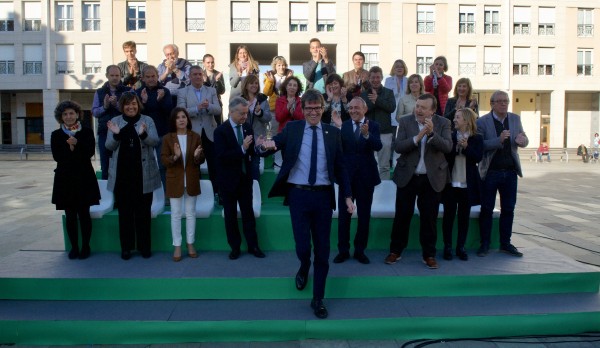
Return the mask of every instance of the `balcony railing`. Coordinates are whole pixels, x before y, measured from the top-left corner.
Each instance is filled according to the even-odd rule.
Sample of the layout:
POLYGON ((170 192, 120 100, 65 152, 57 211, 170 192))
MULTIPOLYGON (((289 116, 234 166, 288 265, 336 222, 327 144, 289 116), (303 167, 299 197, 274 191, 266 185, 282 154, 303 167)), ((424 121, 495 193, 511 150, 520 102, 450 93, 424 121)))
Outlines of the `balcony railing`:
POLYGON ((188 32, 200 32, 205 31, 205 18, 187 18, 186 21, 186 27, 188 32))
POLYGON ((84 63, 83 72, 85 74, 92 74, 101 73, 102 71, 102 65, 100 61, 88 61, 84 63))
POLYGON ((475 75, 476 73, 476 63, 474 62, 468 62, 470 63, 465 62, 461 62, 460 64, 459 62, 459 75, 475 75))
POLYGON ((12 60, 3 60, 5 61, 0 61, 0 74, 15 74, 15 62, 12 60))
POLYGON ((2 19, 4 20, 0 20, 0 32, 5 31, 14 31, 14 20, 10 19, 2 19))
POLYGON ((517 35, 529 35, 530 33, 530 24, 528 23, 514 23, 514 34, 517 35))
POLYGON ((42 61, 24 61, 23 72, 24 74, 29 75, 29 74, 33 75, 42 74, 42 61))
POLYGON ((539 24, 538 29, 538 35, 543 36, 553 36, 554 34, 554 24, 539 24))
POLYGON ((84 19, 83 22, 83 31, 100 31, 100 19, 84 19))
POLYGON ((500 24, 498 23, 485 23, 484 26, 484 34, 500 34, 500 24))
POLYGON ((335 20, 326 20, 322 19, 317 21, 317 31, 322 32, 333 32, 335 27, 335 20))
POLYGON ((459 33, 462 34, 474 34, 475 32, 475 22, 461 22, 459 25, 459 33))
POLYGON ((501 71, 501 63, 484 63, 484 75, 499 75, 501 71))
POLYGON ((24 20, 23 29, 25 31, 41 31, 41 20, 39 19, 26 19, 24 20))
POLYGON ((250 18, 233 18, 232 21, 232 25, 231 29, 233 32, 244 31, 250 31, 250 18))
POLYGON ((577 69, 577 75, 582 76, 591 76, 593 73, 593 65, 591 64, 578 64, 577 69))
POLYGON ((259 21, 259 31, 277 31, 278 23, 278 19, 276 18, 260 18, 259 21))
POLYGON ((431 34, 435 33, 435 22, 418 22, 417 25, 417 33, 426 34, 431 34))
POLYGON ((379 21, 377 20, 361 20, 361 32, 379 32, 379 21))
POLYGON ((72 61, 56 61, 56 74, 73 74, 74 72, 74 62, 72 61))
POLYGON ((293 32, 303 32, 308 30, 308 20, 302 19, 294 19, 290 20, 290 31, 293 32))
POLYGON ((57 19, 56 26, 56 30, 59 31, 73 31, 74 29, 74 23, 73 19, 57 19))
POLYGON ((593 36, 593 31, 594 27, 593 24, 578 24, 578 28, 577 26, 578 32, 578 36, 581 37, 589 37, 593 36))
POLYGON ((545 65, 538 65, 538 75, 545 75, 547 76, 554 75, 553 73, 554 69, 554 65, 547 64, 545 65))

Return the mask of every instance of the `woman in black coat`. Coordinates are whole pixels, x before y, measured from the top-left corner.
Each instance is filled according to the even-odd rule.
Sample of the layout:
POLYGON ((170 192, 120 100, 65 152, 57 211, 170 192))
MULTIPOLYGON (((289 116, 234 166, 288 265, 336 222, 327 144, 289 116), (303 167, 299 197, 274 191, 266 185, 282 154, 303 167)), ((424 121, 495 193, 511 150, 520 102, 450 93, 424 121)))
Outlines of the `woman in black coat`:
POLYGON ((476 121, 477 115, 471 108, 462 108, 457 110, 454 116, 454 129, 452 133, 453 147, 451 152, 446 155, 451 180, 446 186, 443 192, 443 202, 444 212, 442 225, 444 244, 444 259, 452 260, 452 235, 454 220, 458 215, 458 233, 456 247, 456 256, 463 261, 469 260, 465 248, 465 244, 468 231, 471 206, 480 204, 480 178, 477 166, 483 156, 483 137, 477 133, 476 121))
POLYGON ((90 206, 99 204, 100 194, 94 169, 91 162, 91 158, 95 152, 95 138, 91 129, 82 127, 80 120, 82 113, 81 108, 77 103, 70 101, 63 101, 57 105, 54 115, 61 127, 51 133, 51 146, 53 158, 57 163, 55 173, 52 197, 52 203, 56 205, 56 209, 65 211, 67 232, 71 246, 71 250, 68 255, 69 259, 87 259, 90 254, 90 242, 92 226, 89 210, 90 206), (79 248, 77 223, 78 217, 82 238, 81 249, 79 248))

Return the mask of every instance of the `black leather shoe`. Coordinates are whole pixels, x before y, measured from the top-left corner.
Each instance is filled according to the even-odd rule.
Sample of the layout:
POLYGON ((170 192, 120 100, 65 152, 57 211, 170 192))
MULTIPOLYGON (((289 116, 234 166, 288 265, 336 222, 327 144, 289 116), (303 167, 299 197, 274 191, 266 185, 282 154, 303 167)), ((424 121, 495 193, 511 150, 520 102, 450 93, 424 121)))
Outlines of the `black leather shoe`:
POLYGON ((333 263, 342 263, 347 260, 349 259, 350 255, 347 253, 340 253, 334 258, 333 263))
POLYGON ((303 272, 300 270, 299 270, 296 275, 295 280, 295 284, 297 289, 301 291, 302 290, 306 287, 307 282, 308 274, 303 272))
POLYGON ((323 302, 323 300, 317 299, 313 299, 311 302, 311 308, 313 309, 315 316, 321 319, 324 319, 328 317, 328 312, 323 302))
POLYGON ((370 259, 363 253, 354 253, 353 258, 357 260, 359 263, 364 264, 370 264, 370 259))
POLYGON ((141 254, 144 259, 147 259, 151 257, 152 255, 153 254, 149 251, 145 252, 142 252, 141 254))
POLYGON ((252 254, 256 257, 259 258, 265 258, 266 255, 262 252, 260 248, 257 247, 252 250, 248 252, 252 254))
POLYGON ((69 259, 74 260, 72 259, 76 259, 80 256, 78 248, 74 248, 69 252, 68 257, 69 259))
POLYGON ((82 260, 86 259, 90 256, 91 252, 91 250, 89 246, 83 246, 79 255, 79 259, 82 260))
POLYGON ((489 251, 489 247, 484 245, 482 245, 478 250, 476 254, 477 254, 478 257, 484 257, 488 255, 489 251))
POLYGON ((464 247, 462 248, 457 248, 456 251, 456 255, 460 260, 464 261, 468 261, 468 256, 464 247))
POLYGON ((444 259, 449 261, 452 260, 453 256, 452 254, 452 250, 450 246, 445 246, 447 247, 444 247, 443 257, 444 259))
POLYGON ((232 250, 229 254, 229 259, 231 260, 235 260, 239 258, 240 254, 240 250, 232 250))
POLYGON ((508 244, 500 247, 499 251, 510 255, 512 256, 521 257, 523 256, 523 253, 519 252, 517 248, 513 245, 512 244, 508 244))
POLYGON ((121 257, 123 260, 127 260, 131 259, 132 253, 131 255, 131 251, 127 250, 126 251, 122 251, 121 256, 121 257))

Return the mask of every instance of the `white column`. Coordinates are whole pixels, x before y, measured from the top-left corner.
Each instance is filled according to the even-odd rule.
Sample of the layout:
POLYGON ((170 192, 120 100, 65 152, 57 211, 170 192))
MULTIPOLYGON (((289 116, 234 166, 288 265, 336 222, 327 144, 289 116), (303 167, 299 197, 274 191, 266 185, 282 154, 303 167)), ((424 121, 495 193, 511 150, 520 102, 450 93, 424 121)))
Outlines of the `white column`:
POLYGON ((54 110, 59 101, 59 91, 55 89, 50 90, 43 90, 43 111, 44 119, 43 117, 44 140, 44 144, 50 144, 51 133, 57 128, 57 123, 54 117, 54 110))
POLYGON ((565 139, 564 140, 565 118, 565 90, 555 90, 551 92, 550 121, 550 129, 549 142, 551 147, 563 147, 565 139))

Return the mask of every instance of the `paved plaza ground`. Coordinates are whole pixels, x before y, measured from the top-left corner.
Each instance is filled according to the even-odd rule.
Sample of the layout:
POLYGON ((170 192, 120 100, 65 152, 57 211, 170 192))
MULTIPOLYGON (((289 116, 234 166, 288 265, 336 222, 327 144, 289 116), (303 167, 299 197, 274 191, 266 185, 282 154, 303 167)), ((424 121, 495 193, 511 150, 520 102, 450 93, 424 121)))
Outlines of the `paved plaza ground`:
MULTIPOLYGON (((578 159, 567 162, 537 163, 528 161, 528 156, 522 155, 524 177, 519 182, 513 241, 516 247, 534 244, 551 248, 580 262, 600 267, 600 163, 583 163, 578 159)), ((21 250, 64 250, 62 235, 61 213, 50 203, 55 162, 48 160, 0 160, 0 248, 0 258, 21 250)), ((524 338, 494 342, 470 341, 437 343, 426 347, 600 347, 600 334, 594 337, 524 338), (552 344, 557 341, 571 341, 552 344)), ((176 346, 193 347, 385 347, 401 347, 406 341, 307 341, 259 343, 207 343, 176 346)))

